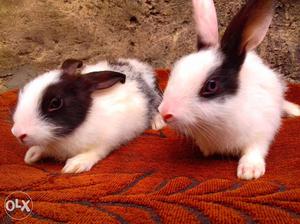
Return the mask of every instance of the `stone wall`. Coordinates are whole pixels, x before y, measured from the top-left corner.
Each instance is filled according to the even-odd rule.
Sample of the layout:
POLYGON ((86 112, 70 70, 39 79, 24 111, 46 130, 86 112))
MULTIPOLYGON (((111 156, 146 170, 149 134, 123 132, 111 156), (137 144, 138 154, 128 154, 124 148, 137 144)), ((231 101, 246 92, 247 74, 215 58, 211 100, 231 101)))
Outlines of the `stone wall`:
MULTIPOLYGON (((195 50, 196 40, 192 18, 191 0, 56 0, 0 0, 0 91, 19 86, 32 77, 43 71, 55 68, 61 64, 63 60, 70 57, 83 59, 86 63, 90 63, 107 58, 120 57, 135 57, 148 62, 157 68, 169 68, 178 58, 195 50)), ((287 79, 300 81, 300 67, 299 62, 300 50, 299 46, 300 26, 300 0, 280 0, 277 4, 274 19, 270 31, 258 51, 263 58, 274 68, 285 75, 287 79)), ((225 27, 244 1, 215 0, 219 18, 220 31, 223 32, 225 27)))

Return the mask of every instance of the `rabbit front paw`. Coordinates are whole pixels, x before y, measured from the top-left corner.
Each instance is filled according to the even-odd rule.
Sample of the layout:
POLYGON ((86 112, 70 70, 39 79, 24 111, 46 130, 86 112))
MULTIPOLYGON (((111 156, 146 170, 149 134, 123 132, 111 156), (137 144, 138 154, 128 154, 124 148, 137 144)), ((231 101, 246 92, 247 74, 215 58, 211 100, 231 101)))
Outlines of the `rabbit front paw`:
POLYGON ((240 159, 237 171, 237 174, 238 178, 247 180, 256 179, 264 175, 265 171, 265 163, 264 158, 256 156, 258 157, 249 156, 246 154, 240 159))
POLYGON ((32 146, 26 153, 26 154, 24 158, 25 163, 28 164, 32 164, 38 161, 44 157, 44 149, 42 147, 38 146, 32 146))
POLYGON ((88 171, 92 168, 95 163, 97 163, 98 159, 97 160, 94 154, 84 153, 86 154, 82 153, 84 154, 80 154, 69 159, 67 161, 63 169, 62 168, 62 173, 79 173, 83 172, 88 171))

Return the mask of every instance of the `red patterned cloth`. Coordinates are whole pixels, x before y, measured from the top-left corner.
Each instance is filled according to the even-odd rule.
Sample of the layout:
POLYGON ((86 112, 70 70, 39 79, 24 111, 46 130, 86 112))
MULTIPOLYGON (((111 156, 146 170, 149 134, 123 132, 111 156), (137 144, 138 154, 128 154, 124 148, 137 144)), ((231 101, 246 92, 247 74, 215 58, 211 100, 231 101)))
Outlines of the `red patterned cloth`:
MULTIPOLYGON (((117 150, 100 162, 88 172, 74 175, 60 174, 63 164, 48 160, 39 163, 33 166, 26 165, 23 161, 24 155, 27 149, 19 144, 10 132, 10 111, 16 101, 16 91, 11 91, 0 96, 0 223, 11 222, 3 207, 6 196, 15 191, 25 191, 33 200, 33 210, 30 216, 19 223, 53 223, 60 222, 85 223, 225 223, 300 223, 300 118, 285 119, 267 158, 267 168, 266 173, 262 178, 252 181, 244 181, 237 179, 236 174, 238 159, 224 156, 204 158, 197 147, 176 135, 171 129, 165 129, 161 132, 149 131, 127 145, 117 150)), ((291 85, 288 95, 288 99, 300 104, 300 85, 291 85)), ((166 71, 157 71, 161 86, 165 86, 168 74, 166 71)))

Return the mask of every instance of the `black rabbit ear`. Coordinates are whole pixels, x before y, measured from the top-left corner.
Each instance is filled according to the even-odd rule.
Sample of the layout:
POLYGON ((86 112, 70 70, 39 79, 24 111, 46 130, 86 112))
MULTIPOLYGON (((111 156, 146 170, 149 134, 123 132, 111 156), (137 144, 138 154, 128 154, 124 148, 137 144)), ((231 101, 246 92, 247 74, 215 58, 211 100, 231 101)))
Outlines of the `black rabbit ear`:
POLYGON ((261 43, 265 36, 267 32, 271 22, 273 13, 273 0, 248 0, 246 4, 243 7, 233 19, 226 30, 221 42, 221 48, 225 55, 228 56, 232 55, 238 57, 245 56, 246 52, 254 49, 261 43))
POLYGON ((68 59, 64 61, 61 67, 61 70, 62 68, 64 74, 67 75, 75 75, 77 69, 82 67, 83 63, 81 60, 73 59, 68 59))
POLYGON ((86 87, 87 87, 89 91, 94 91, 109 88, 118 83, 125 83, 126 79, 126 75, 123 74, 118 72, 110 71, 100 71, 98 72, 93 72, 85 74, 82 75, 82 78, 85 83, 86 83, 86 87))

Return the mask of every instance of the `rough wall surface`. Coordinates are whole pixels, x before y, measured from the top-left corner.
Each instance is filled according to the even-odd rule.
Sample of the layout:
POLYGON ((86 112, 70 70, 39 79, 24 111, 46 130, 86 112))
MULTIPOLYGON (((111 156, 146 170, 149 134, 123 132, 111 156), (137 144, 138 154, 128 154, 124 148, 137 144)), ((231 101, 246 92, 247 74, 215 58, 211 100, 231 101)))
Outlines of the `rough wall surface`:
MULTIPOLYGON (((95 62, 106 58, 121 57, 136 57, 150 63, 155 67, 170 67, 178 58, 195 50, 196 39, 192 17, 192 8, 190 0, 68 0, 61 1, 53 0, 41 0, 37 1, 27 0, 0 0, 0 91, 22 85, 26 81, 41 72, 55 68, 61 64, 63 60, 70 57, 82 59, 87 63, 95 62)), ((275 69, 285 75, 287 79, 294 81, 300 81, 300 67, 299 63, 300 51, 299 41, 300 33, 300 0, 281 0, 277 2, 275 16, 268 35, 258 50, 260 55, 275 69)), ((245 1, 239 0, 235 1, 215 0, 219 18, 220 31, 223 32, 230 19, 233 15, 245 1)))

